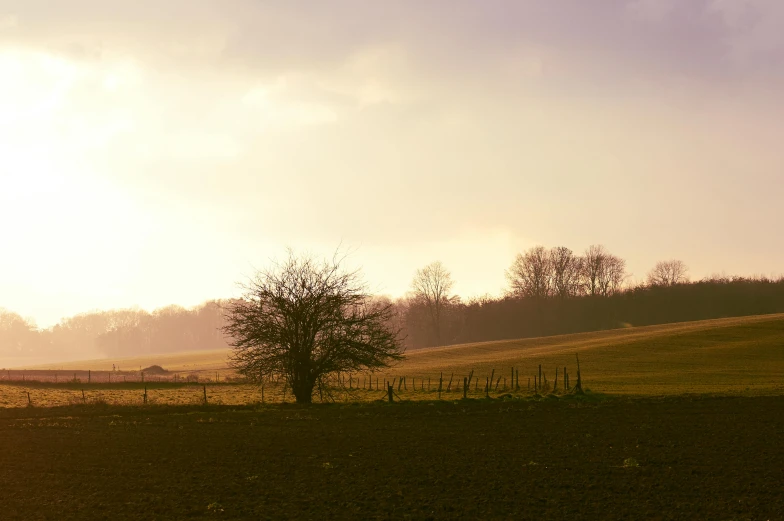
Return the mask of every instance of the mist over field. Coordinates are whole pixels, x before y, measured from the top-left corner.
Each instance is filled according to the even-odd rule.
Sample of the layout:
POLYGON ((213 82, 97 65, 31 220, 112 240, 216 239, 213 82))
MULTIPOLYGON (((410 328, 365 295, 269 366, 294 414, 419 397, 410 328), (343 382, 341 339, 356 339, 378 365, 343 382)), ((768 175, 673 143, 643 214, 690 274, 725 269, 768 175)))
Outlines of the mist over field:
MULTIPOLYGON (((510 290, 506 296, 464 300, 448 292, 435 301, 426 291, 417 291, 415 282, 407 297, 392 300, 387 297, 374 298, 391 306, 390 327, 399 329, 403 345, 409 350, 452 344, 534 337, 725 317, 784 313, 784 280, 717 278, 694 282, 678 281, 648 281, 640 285, 611 287, 593 293, 577 276, 565 295, 559 295, 554 281, 564 278, 544 270, 540 278, 524 276, 512 280, 527 282, 528 286, 510 290), (440 308, 438 319, 432 318, 437 302, 440 308)), ((106 359, 107 368, 117 359, 202 351, 228 350, 232 339, 223 330, 230 301, 211 301, 192 308, 171 306, 150 312, 138 309, 98 311, 71 317, 48 329, 37 328, 17 314, 0 309, 0 367, 27 367, 79 360, 106 359)))

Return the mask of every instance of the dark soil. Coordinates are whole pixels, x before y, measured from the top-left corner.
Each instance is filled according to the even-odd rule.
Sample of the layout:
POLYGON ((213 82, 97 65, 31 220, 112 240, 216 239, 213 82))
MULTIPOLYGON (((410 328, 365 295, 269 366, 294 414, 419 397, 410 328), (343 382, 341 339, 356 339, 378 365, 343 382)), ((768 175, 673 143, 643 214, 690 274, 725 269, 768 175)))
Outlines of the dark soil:
POLYGON ((278 407, 261 410, 130 408, 83 408, 4 411, 0 413, 0 519, 310 519, 663 519, 784 520, 784 398, 757 398, 710 398, 584 402, 557 400, 344 406, 278 407))

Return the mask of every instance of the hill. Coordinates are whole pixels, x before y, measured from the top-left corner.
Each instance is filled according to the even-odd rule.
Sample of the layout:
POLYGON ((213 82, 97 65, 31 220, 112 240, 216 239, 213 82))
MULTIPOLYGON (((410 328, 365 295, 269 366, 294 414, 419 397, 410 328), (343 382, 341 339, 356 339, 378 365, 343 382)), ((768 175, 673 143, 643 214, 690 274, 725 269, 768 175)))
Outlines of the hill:
MULTIPOLYGON (((572 384, 576 377, 575 354, 579 354, 585 386, 594 391, 604 393, 654 395, 692 393, 743 393, 764 394, 784 392, 784 314, 729 318, 567 335, 467 344, 410 351, 405 361, 372 378, 390 379, 406 375, 409 386, 413 377, 418 387, 429 380, 435 386, 442 371, 447 381, 454 372, 455 382, 459 382, 472 370, 482 383, 491 374, 511 379, 511 367, 518 368, 521 387, 526 387, 541 363, 549 381, 553 383, 556 368, 567 367, 572 384)), ((227 368, 228 350, 108 360, 95 360, 38 366, 37 369, 108 370, 115 364, 124 371, 155 364, 172 371, 211 371, 227 368)))

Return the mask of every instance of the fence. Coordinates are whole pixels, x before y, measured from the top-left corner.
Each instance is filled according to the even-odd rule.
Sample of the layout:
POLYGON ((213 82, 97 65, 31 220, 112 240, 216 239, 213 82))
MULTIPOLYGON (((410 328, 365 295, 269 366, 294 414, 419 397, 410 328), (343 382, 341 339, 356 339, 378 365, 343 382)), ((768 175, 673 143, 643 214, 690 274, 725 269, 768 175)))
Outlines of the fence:
POLYGON ((211 371, 154 372, 136 371, 102 371, 82 370, 78 371, 58 370, 1 370, 0 375, 0 382, 8 382, 23 383, 28 382, 51 383, 140 383, 148 382, 197 383, 235 382, 244 380, 229 372, 211 371))
MULTIPOLYGON (((521 385, 519 368, 510 367, 508 373, 499 372, 496 378, 496 372, 493 368, 488 376, 474 376, 473 369, 466 376, 457 375, 453 372, 449 373, 448 381, 441 371, 437 380, 430 376, 410 376, 404 375, 391 377, 368 374, 363 376, 345 375, 336 375, 337 387, 344 389, 371 390, 388 392, 389 388, 398 393, 402 391, 413 391, 445 393, 446 394, 457 392, 462 393, 465 398, 481 391, 487 398, 491 393, 529 391, 535 394, 544 393, 567 392, 571 390, 570 375, 566 366, 555 368, 555 378, 551 383, 541 363, 532 378, 527 378, 525 385, 521 385), (561 379, 559 388, 559 375, 561 379)), ((578 359, 577 382, 575 388, 581 391, 582 387, 578 359)))
MULTIPOLYGON (((294 402, 294 395, 282 377, 265 378, 262 382, 250 383, 230 373, 176 373, 150 375, 142 372, 76 371, 38 371, 4 370, 0 379, 0 407, 49 406, 99 403, 112 405, 181 404, 210 404, 243 405, 294 402)), ((506 395, 531 396, 553 393, 567 393, 581 388, 578 364, 576 385, 572 386, 567 368, 556 368, 552 382, 540 364, 530 377, 521 378, 519 367, 511 367, 497 372, 494 368, 485 374, 445 372, 421 375, 395 375, 375 373, 353 374, 338 374, 318 382, 312 398, 317 402, 348 402, 488 398, 506 395)))

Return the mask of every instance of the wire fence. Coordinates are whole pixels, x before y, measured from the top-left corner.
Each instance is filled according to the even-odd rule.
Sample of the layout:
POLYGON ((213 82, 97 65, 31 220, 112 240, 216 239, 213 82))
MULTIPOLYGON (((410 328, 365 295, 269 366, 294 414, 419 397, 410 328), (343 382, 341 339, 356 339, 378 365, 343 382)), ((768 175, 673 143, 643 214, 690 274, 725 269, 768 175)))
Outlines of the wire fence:
MULTIPOLYGON (((258 382, 251 382, 228 371, 172 372, 163 374, 111 371, 38 371, 4 370, 0 377, 0 408, 35 406, 45 407, 81 404, 131 405, 155 405, 211 404, 240 405, 290 403, 297 399, 285 379, 279 376, 268 377, 258 382)), ((531 377, 521 378, 519 368, 511 367, 498 371, 492 369, 486 374, 442 372, 427 375, 339 374, 318 381, 312 393, 312 401, 325 403, 382 401, 496 398, 500 396, 518 396, 568 393, 581 386, 578 365, 577 382, 573 387, 566 367, 557 369, 552 382, 540 365, 531 377)))
POLYGON ((238 377, 235 373, 227 371, 212 371, 206 370, 198 371, 103 371, 81 370, 77 371, 59 370, 1 370, 0 375, 0 382, 25 383, 29 382, 48 383, 80 383, 95 384, 140 383, 166 382, 173 383, 205 383, 228 382, 244 382, 244 378, 238 377))

